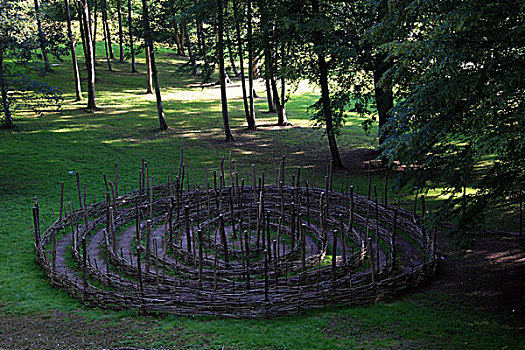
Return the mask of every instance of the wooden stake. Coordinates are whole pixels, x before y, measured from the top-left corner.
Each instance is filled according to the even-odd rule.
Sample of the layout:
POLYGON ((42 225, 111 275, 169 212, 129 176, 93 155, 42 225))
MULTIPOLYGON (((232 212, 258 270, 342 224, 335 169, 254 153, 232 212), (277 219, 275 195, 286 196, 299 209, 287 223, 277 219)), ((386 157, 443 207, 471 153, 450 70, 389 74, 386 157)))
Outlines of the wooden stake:
POLYGON ((199 280, 199 285, 201 289, 202 287, 202 279, 203 259, 203 248, 202 231, 199 229, 197 232, 199 244, 199 268, 198 272, 199 280))
POLYGON ((35 205, 32 210, 33 212, 33 217, 35 233, 35 246, 37 251, 41 250, 40 249, 40 234, 39 230, 38 213, 38 209, 35 205))
POLYGON ((252 170, 253 186, 253 198, 254 204, 257 204, 257 200, 258 196, 257 197, 256 181, 255 168, 255 164, 252 164, 251 166, 252 170))
POLYGON ((146 253, 145 257, 146 271, 148 274, 150 271, 150 245, 151 229, 152 221, 147 219, 146 224, 147 229, 146 234, 146 253))
POLYGON ((395 269, 396 265, 396 239, 397 227, 398 211, 396 207, 394 210, 393 230, 392 233, 391 249, 392 269, 393 270, 395 269))
POLYGON ((333 230, 333 235, 332 254, 332 282, 335 283, 337 275, 336 273, 337 263, 337 242, 338 234, 337 230, 333 230))
POLYGON ((271 246, 270 227, 270 216, 271 212, 269 211, 267 211, 266 220, 266 231, 267 245, 268 255, 271 259, 272 253, 271 246))
POLYGON ((184 218, 185 222, 186 238, 187 242, 186 247, 187 245, 187 251, 188 255, 192 253, 192 248, 191 241, 192 243, 190 232, 189 212, 189 207, 187 204, 184 208, 184 218))
POLYGON ((172 196, 171 195, 170 199, 168 219, 169 229, 169 240, 172 245, 173 243, 173 236, 174 232, 173 223, 173 213, 174 201, 174 197, 172 196))
POLYGON ((52 229, 52 267, 53 275, 56 274, 56 248, 57 244, 56 239, 56 230, 54 229, 52 229))
POLYGON ((346 257, 346 253, 345 234, 345 228, 342 214, 340 214, 339 217, 340 221, 341 237, 342 253, 342 257, 343 265, 346 265, 346 261, 347 261, 346 257))
POLYGON ((374 256, 372 248, 372 241, 371 243, 372 238, 368 238, 367 241, 367 246, 369 253, 370 263, 371 269, 371 273, 372 283, 374 286, 375 288, 376 280, 375 269, 374 256))
POLYGON ((269 288, 268 269, 268 251, 266 250, 264 250, 264 286, 265 302, 268 302, 269 300, 269 288))
POLYGON ((301 263, 302 271, 304 272, 306 269, 306 226, 307 225, 303 224, 301 226, 301 232, 300 236, 301 242, 301 263))
POLYGON ((247 231, 244 231, 245 242, 246 262, 246 289, 249 290, 250 288, 250 242, 247 231))
POLYGON ((82 257, 83 261, 82 270, 83 283, 84 291, 86 291, 88 286, 87 277, 87 249, 86 238, 85 234, 82 238, 82 250, 83 248, 82 257))
POLYGON ((371 197, 372 180, 371 177, 371 161, 368 161, 368 193, 367 197, 369 201, 371 197))
POLYGON ((223 251, 225 259, 225 261, 228 265, 229 262, 228 249, 228 243, 225 230, 224 223, 224 219, 222 214, 219 214, 219 229, 220 233, 221 243, 223 246, 223 251))
POLYGON ((274 271, 274 284, 276 288, 278 285, 278 263, 277 248, 277 244, 276 240, 273 240, 273 249, 274 255, 273 259, 274 271))
POLYGON ((386 209, 388 206, 388 173, 389 172, 385 171, 385 180, 384 197, 384 205, 386 209))
POLYGON ((425 217, 426 210, 425 205, 425 195, 423 194, 419 197, 421 197, 421 203, 422 207, 421 212, 421 221, 422 233, 423 237, 426 237, 426 232, 425 217))

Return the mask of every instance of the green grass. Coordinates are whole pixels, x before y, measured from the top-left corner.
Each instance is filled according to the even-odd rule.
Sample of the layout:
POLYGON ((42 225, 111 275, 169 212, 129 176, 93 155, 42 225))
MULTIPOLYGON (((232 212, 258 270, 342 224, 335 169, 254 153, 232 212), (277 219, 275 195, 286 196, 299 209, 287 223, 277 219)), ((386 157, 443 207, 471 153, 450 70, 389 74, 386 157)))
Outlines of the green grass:
MULTIPOLYGON (((46 81, 63 89, 65 100, 62 112, 47 114, 40 118, 21 112, 15 114, 16 130, 0 130, 0 305, 4 311, 18 315, 49 314, 54 310, 77 314, 88 319, 109 319, 108 327, 124 319, 132 325, 141 325, 146 319, 150 326, 129 331, 119 342, 130 345, 178 347, 302 349, 407 347, 420 348, 436 347, 515 348, 522 346, 523 339, 512 319, 505 319, 450 302, 443 295, 422 295, 365 307, 347 307, 309 312, 304 315, 266 320, 228 320, 209 318, 143 317, 134 312, 114 313, 86 307, 63 291, 51 287, 43 271, 35 265, 31 210, 33 197, 38 195, 42 217, 48 225, 58 216, 61 180, 65 182, 65 199, 78 208, 75 177, 68 171, 78 171, 82 182, 87 184, 88 202, 102 200, 105 192, 102 174, 112 174, 114 162, 119 162, 119 188, 129 190, 136 187, 141 159, 146 158, 156 183, 164 182, 178 167, 180 147, 184 147, 191 183, 204 182, 204 164, 211 170, 219 168, 221 158, 231 151, 240 173, 250 185, 250 165, 255 163, 258 175, 264 170, 272 179, 272 154, 287 154, 288 177, 297 165, 310 166, 301 173, 302 178, 312 180, 312 164, 317 166, 317 185, 324 186, 324 170, 330 155, 321 130, 311 130, 305 109, 318 95, 304 83, 287 106, 289 120, 297 127, 291 128, 260 127, 256 133, 246 132, 238 83, 228 91, 231 123, 236 142, 224 144, 218 87, 201 88, 196 78, 181 75, 176 72, 182 61, 167 54, 167 49, 157 53, 166 117, 170 131, 159 132, 153 95, 145 95, 145 64, 143 56, 138 59, 139 74, 129 74, 129 64, 113 64, 114 72, 108 72, 102 58, 102 45, 98 45, 97 86, 97 102, 100 110, 92 114, 84 112, 85 102, 75 103, 69 61, 57 66, 46 81)), ((343 155, 356 148, 373 148, 376 143, 375 130, 369 136, 363 132, 358 117, 350 117, 339 140, 343 155)), ((257 122, 263 125, 277 122, 275 115, 261 114, 266 109, 265 100, 256 100, 257 122)), ((350 175, 351 182, 364 194, 367 182, 366 176, 350 175)), ((335 186, 338 190, 344 181, 344 172, 336 173, 335 186)), ((257 91, 263 96, 262 84, 257 84, 257 91)), ((376 179, 381 194, 382 179, 376 179)))

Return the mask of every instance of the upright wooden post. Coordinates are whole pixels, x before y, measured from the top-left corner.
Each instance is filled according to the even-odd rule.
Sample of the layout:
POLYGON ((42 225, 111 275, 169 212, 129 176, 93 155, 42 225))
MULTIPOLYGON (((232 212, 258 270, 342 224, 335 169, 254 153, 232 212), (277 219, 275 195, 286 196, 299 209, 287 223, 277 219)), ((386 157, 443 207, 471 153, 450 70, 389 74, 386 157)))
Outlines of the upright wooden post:
POLYGON ((278 283, 278 264, 277 247, 277 243, 275 239, 273 241, 273 249, 274 257, 273 255, 274 275, 274 284, 277 289, 278 283))
POLYGON ((340 214, 339 217, 340 221, 341 237, 342 253, 342 257, 343 265, 345 265, 347 260, 346 257, 346 253, 345 234, 345 228, 342 214, 340 214))
POLYGON ((422 223, 421 224, 423 237, 426 237, 426 232, 425 221, 425 215, 426 211, 425 204, 425 195, 423 194, 419 197, 421 197, 421 203, 422 207, 421 212, 421 219, 422 223))
POLYGON ((250 242, 247 231, 244 231, 245 240, 246 268, 246 289, 249 290, 250 288, 250 242))
POLYGON ((368 161, 368 193, 367 197, 369 201, 371 197, 372 180, 371 179, 371 161, 368 161))
POLYGON ((83 248, 82 257, 83 261, 82 270, 83 286, 85 292, 86 291, 88 286, 87 275, 87 250, 86 237, 87 236, 83 235, 82 240, 82 250, 83 248))
POLYGON ((301 242, 301 263, 302 271, 304 272, 306 269, 306 225, 302 223, 301 228, 300 236, 301 242))
POLYGON ((174 201, 174 197, 172 196, 170 197, 169 212, 169 216, 168 220, 169 226, 169 238, 170 244, 173 244, 173 235, 174 231, 173 224, 173 213, 174 201))
POLYGON ((225 261, 228 265, 229 262, 228 249, 228 243, 225 230, 224 223, 224 219, 222 214, 219 214, 219 229, 220 233, 221 243, 223 246, 223 252, 225 257, 225 261))
POLYGON ((392 232, 391 251, 392 266, 392 270, 394 270, 396 266, 396 241, 397 227, 398 211, 395 207, 394 212, 393 230, 392 232))
POLYGON ((271 246, 270 227, 270 211, 267 211, 266 220, 266 233, 267 243, 268 255, 271 259, 272 253, 271 246))
POLYGON ((372 238, 368 237, 367 242, 367 246, 369 254, 371 270, 371 273, 372 283, 375 289, 376 279, 375 262, 374 253, 372 247, 373 246, 372 242, 372 238))
POLYGON ((187 250, 188 255, 190 255, 192 252, 190 229, 189 216, 189 207, 187 204, 184 208, 185 231, 186 232, 187 250))
POLYGON ((332 231, 333 235, 332 254, 332 282, 335 283, 337 275, 337 270, 336 272, 337 266, 337 243, 338 233, 336 229, 332 231))
POLYGON ((199 258, 198 256, 199 262, 199 268, 198 272, 199 280, 199 284, 200 288, 202 288, 202 284, 203 256, 203 248, 202 231, 199 229, 197 232, 199 244, 199 258))
POLYGON ((151 228, 152 222, 151 220, 147 220, 146 223, 147 228, 146 235, 146 245, 145 264, 146 272, 149 273, 150 271, 150 246, 151 228))
POLYGON ((269 300, 269 288, 268 269, 268 252, 266 249, 264 252, 264 290, 265 302, 268 302, 269 300))
POLYGON ((57 274, 56 273, 56 249, 57 245, 56 238, 56 230, 54 229, 52 229, 52 267, 53 275, 57 274))

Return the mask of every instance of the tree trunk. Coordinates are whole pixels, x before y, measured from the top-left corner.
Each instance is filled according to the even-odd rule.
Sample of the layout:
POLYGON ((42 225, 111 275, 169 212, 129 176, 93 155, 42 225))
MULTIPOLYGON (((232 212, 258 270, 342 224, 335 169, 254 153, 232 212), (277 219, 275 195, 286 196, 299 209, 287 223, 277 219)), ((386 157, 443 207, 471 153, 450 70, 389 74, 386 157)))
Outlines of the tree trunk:
POLYGON ((83 49, 84 56, 87 62, 87 52, 85 34, 84 34, 82 17, 83 17, 82 13, 82 9, 80 5, 79 4, 79 0, 73 0, 75 1, 75 5, 77 12, 79 23, 79 32, 80 32, 83 49))
MULTIPOLYGON (((249 130, 256 130, 255 119, 252 113, 253 109, 250 111, 250 106, 248 102, 246 86, 244 66, 243 57, 243 48, 241 34, 239 12, 237 0, 233 0, 233 7, 235 24, 237 37, 239 57, 240 72, 241 78, 243 99, 245 114, 249 130)), ((253 101, 253 98, 250 99, 253 101)), ((253 80, 251 83, 253 84, 253 80)))
MULTIPOLYGON (((96 62, 96 46, 97 44, 96 39, 97 35, 98 19, 98 14, 96 2, 93 7, 93 13, 94 11, 93 18, 93 26, 90 25, 90 28, 93 28, 92 34, 92 46, 93 50, 92 52, 94 61, 96 62)), ((88 0, 83 0, 86 1, 88 0)))
MULTIPOLYGON (((317 53, 319 70, 319 82, 321 89, 322 113, 323 113, 326 125, 326 131, 334 167, 339 168, 343 168, 343 166, 339 153, 334 132, 331 107, 331 102, 329 93, 328 76, 328 66, 324 55, 321 50, 317 53)), ((312 0, 312 4, 314 16, 319 14, 319 0, 312 0)), ((316 45, 320 45, 322 42, 322 33, 318 32, 315 36, 316 45)))
MULTIPOLYGON (((282 113, 284 116, 284 123, 289 124, 287 120, 286 111, 286 101, 287 103, 286 94, 286 81, 284 75, 285 74, 281 74, 281 105, 282 113)), ((285 45, 284 43, 282 47, 281 62, 281 70, 284 71, 285 66, 286 68, 286 63, 285 58, 288 57, 288 53, 285 50, 285 45)))
POLYGON ((107 16, 104 10, 103 15, 103 29, 106 58, 107 63, 109 72, 110 71, 112 71, 111 61, 108 38, 109 36, 109 30, 107 20, 107 16))
POLYGON ((227 102, 226 87, 225 75, 224 54, 224 45, 223 36, 224 32, 223 9, 223 4, 222 0, 217 0, 218 22, 218 33, 217 48, 217 52, 219 63, 219 77, 221 92, 222 114, 223 118, 224 128, 226 138, 226 142, 230 142, 234 140, 233 136, 231 132, 229 122, 227 102))
POLYGON ((161 130, 167 130, 168 126, 164 116, 162 100, 159 82, 158 79, 158 73, 156 67, 155 61, 153 44, 153 40, 151 36, 151 32, 149 22, 148 9, 146 0, 142 0, 143 12, 143 17, 144 31, 146 42, 146 46, 149 50, 149 61, 151 68, 151 73, 155 89, 158 116, 161 130))
POLYGON ((4 55, 3 50, 4 49, 0 48, 0 88, 2 100, 3 112, 4 110, 5 126, 7 128, 13 128, 14 124, 11 113, 9 105, 8 94, 7 84, 5 79, 4 66, 4 55))
POLYGON ((107 0, 105 0, 103 6, 104 4, 103 13, 103 17, 106 17, 102 20, 104 21, 103 25, 103 29, 105 25, 105 34, 107 41, 107 45, 109 49, 110 58, 115 60, 114 54, 111 36, 108 19, 108 4, 107 0))
POLYGON ((79 101, 82 100, 81 87, 81 83, 78 65, 76 54, 75 44, 72 29, 70 9, 70 4, 69 0, 65 0, 67 23, 68 37, 70 44, 70 49, 72 58, 73 72, 74 70, 75 85, 76 97, 75 101, 79 101))
POLYGON ((271 84, 272 88, 272 93, 275 107, 276 107, 278 118, 277 126, 284 126, 289 125, 285 112, 284 107, 284 100, 281 101, 280 99, 275 76, 275 72, 277 71, 277 64, 278 60, 277 53, 277 49, 275 49, 276 55, 275 59, 274 66, 271 72, 270 79, 271 84))
POLYGON ((182 52, 183 52, 181 45, 181 41, 179 33, 178 26, 176 19, 174 19, 173 22, 174 33, 174 37, 177 48, 177 55, 182 56, 182 52))
POLYGON ((284 112, 284 110, 279 97, 279 94, 275 77, 271 77, 270 80, 271 85, 274 104, 277 112, 278 120, 277 125, 280 126, 284 126, 288 125, 287 117, 286 116, 284 112))
POLYGON ((249 65, 248 69, 249 81, 249 92, 250 90, 249 99, 249 112, 251 119, 252 117, 255 123, 254 97, 255 99, 254 80, 253 43, 252 17, 252 1, 248 0, 247 7, 247 14, 248 36, 248 57, 249 65))
POLYGON ((236 78, 240 77, 240 75, 235 63, 234 53, 232 48, 231 39, 228 27, 226 26, 225 30, 226 32, 227 45, 229 54, 230 62, 232 69, 236 78))
POLYGON ((389 65, 384 62, 385 56, 380 56, 373 72, 374 78, 374 89, 379 121, 379 145, 383 144, 387 131, 388 130, 384 130, 384 126, 390 116, 389 113, 393 106, 393 95, 391 78, 387 77, 384 77, 385 72, 389 69, 389 65))
POLYGON ((203 26, 202 22, 198 20, 196 21, 197 33, 197 34, 199 50, 202 52, 203 52, 205 47, 203 30, 202 26, 203 26))
POLYGON ((185 28, 184 33, 185 33, 185 37, 188 47, 188 53, 190 62, 193 62, 194 70, 194 75, 200 75, 200 72, 196 63, 196 61, 194 58, 192 45, 187 28, 185 28))
POLYGON ((184 26, 181 26, 180 34, 179 35, 180 39, 180 43, 181 51, 182 56, 186 56, 185 49, 185 33, 184 26))
POLYGON ((124 62, 124 47, 123 49, 124 43, 123 34, 122 15, 121 0, 117 0, 117 12, 118 16, 119 36, 119 62, 122 63, 124 62))
POLYGON ((128 0, 128 14, 129 40, 129 44, 131 56, 131 70, 132 74, 137 72, 136 68, 135 57, 134 45, 133 40, 133 36, 132 31, 133 33, 132 22, 132 1, 128 0))
POLYGON ((37 24, 38 36, 38 40, 42 55, 44 61, 45 69, 46 71, 50 71, 50 64, 48 59, 46 45, 46 41, 45 36, 42 29, 39 6, 39 2, 38 0, 34 0, 35 12, 37 24))
POLYGON ((147 69, 147 89, 146 93, 148 94, 152 94, 153 92, 153 85, 151 57, 150 45, 146 45, 145 50, 146 61, 147 69))
POLYGON ((82 25, 86 42, 86 66, 88 74, 88 103, 87 107, 90 112, 92 112, 96 109, 95 94, 95 62, 93 52, 94 52, 93 41, 91 37, 90 18, 90 12, 88 4, 88 0, 77 0, 77 4, 82 7, 82 25))
MULTIPOLYGON (((269 44, 268 36, 269 34, 267 29, 265 27, 263 34, 263 46, 265 61, 265 73, 264 75, 266 87, 266 92, 268 104, 268 113, 276 113, 275 99, 272 95, 272 87, 271 83, 272 77, 272 73, 271 54, 269 44)), ((259 4, 261 15, 261 19, 262 23, 267 23, 266 15, 266 11, 263 5, 262 1, 259 0, 259 4)))

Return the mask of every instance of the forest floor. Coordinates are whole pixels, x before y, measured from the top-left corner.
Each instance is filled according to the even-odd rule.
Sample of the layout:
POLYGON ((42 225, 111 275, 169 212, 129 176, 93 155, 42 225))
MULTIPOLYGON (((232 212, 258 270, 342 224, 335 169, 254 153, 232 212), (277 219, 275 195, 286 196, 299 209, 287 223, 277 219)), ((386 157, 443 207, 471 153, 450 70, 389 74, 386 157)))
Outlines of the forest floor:
MULTIPOLYGON (((480 236, 464 255, 457 252, 445 237, 440 238, 440 262, 436 277, 429 282, 394 299, 368 306, 331 308, 267 320, 238 320, 203 317, 188 318, 157 315, 141 315, 134 311, 114 312, 87 307, 61 290, 50 287, 48 278, 35 263, 31 211, 33 197, 38 195, 43 217, 49 224, 57 215, 61 181, 65 182, 65 200, 76 204, 76 182, 70 171, 79 171, 82 182, 87 184, 89 198, 104 195, 102 173, 111 173, 115 161, 119 162, 119 184, 129 190, 136 184, 138 166, 145 157, 157 181, 164 181, 178 164, 180 148, 184 148, 192 183, 202 182, 204 165, 216 170, 223 156, 228 157, 230 150, 241 174, 249 174, 253 163, 258 171, 273 172, 273 158, 285 154, 290 175, 299 166, 303 166, 302 178, 312 182, 314 165, 318 183, 323 181, 329 157, 326 139, 320 129, 312 129, 306 109, 318 96, 307 86, 300 86, 287 107, 292 127, 275 127, 275 115, 261 113, 267 108, 263 98, 256 101, 257 119, 260 126, 256 133, 245 130, 238 82, 229 88, 230 118, 236 140, 230 144, 224 143, 217 86, 204 87, 194 78, 174 74, 183 61, 161 53, 158 60, 169 131, 158 132, 154 97, 144 94, 145 73, 129 75, 127 65, 114 63, 114 72, 108 72, 102 64, 97 66, 97 96, 100 110, 92 114, 84 112, 84 102, 74 104, 69 61, 54 67, 54 72, 46 79, 64 90, 66 99, 61 113, 48 113, 40 118, 19 111, 15 116, 16 130, 0 130, 0 349, 204 348, 215 349, 315 349, 386 348, 390 349, 445 348, 525 349, 525 254, 523 239, 480 236)), ((334 186, 338 189, 348 180, 362 193, 368 182, 365 162, 377 156, 375 129, 366 134, 361 127, 362 117, 350 115, 339 138, 340 152, 347 169, 335 173, 334 186)), ((384 189, 384 170, 373 168, 373 181, 381 194, 384 189)), ((400 193, 389 192, 390 198, 396 196, 408 203, 411 198, 400 193)), ((440 199, 429 193, 428 204, 433 206, 440 199)), ((138 57, 138 70, 144 73, 144 57, 138 57)), ((77 52, 81 64, 83 52, 77 52)))

